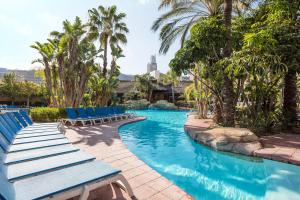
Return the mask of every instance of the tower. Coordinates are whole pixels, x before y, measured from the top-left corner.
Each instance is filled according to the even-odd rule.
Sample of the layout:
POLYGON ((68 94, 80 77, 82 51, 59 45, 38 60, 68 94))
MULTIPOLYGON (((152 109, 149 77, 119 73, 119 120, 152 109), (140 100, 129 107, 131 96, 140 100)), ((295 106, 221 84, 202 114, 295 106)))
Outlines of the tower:
POLYGON ((150 63, 147 64, 147 73, 149 73, 153 71, 156 71, 157 70, 157 66, 156 59, 155 55, 151 55, 150 59, 150 63))

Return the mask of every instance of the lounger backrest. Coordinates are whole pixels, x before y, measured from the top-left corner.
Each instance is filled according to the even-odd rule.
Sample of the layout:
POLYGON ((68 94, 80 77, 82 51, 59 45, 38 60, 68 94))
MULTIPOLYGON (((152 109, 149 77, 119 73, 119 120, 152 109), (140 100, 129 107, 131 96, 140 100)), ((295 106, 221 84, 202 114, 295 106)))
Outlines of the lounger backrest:
POLYGON ((18 120, 22 125, 23 127, 27 127, 28 125, 19 112, 13 112, 13 113, 18 120))
POLYGON ((7 112, 9 113, 6 113, 11 120, 18 129, 19 130, 21 130, 23 128, 15 116, 12 112, 7 112))
POLYGON ((0 164, 0 187, 1 185, 0 194, 0 199, 8 200, 15 199, 15 193, 12 185, 7 179, 4 166, 3 164, 0 164))
POLYGON ((85 109, 83 108, 77 108, 77 112, 78 112, 80 118, 88 118, 88 116, 85 109))
POLYGON ((113 107, 106 107, 105 110, 106 111, 106 115, 110 115, 115 113, 114 112, 112 108, 113 107))
POLYGON ((125 111, 124 107, 119 106, 118 109, 121 114, 125 113, 125 111))
POLYGON ((13 142, 14 137, 14 133, 9 131, 4 125, 5 124, 0 123, 0 132, 2 132, 4 137, 7 138, 5 139, 11 143, 13 142))
POLYGON ((7 124, 7 123, 2 117, 2 115, 0 115, 0 125, 6 130, 8 131, 6 132, 10 132, 9 133, 13 138, 15 134, 14 130, 7 124))
POLYGON ((91 107, 87 108, 86 107, 86 111, 89 117, 96 117, 97 116, 94 109, 91 107))
POLYGON ((6 127, 9 127, 13 130, 14 134, 18 132, 19 131, 15 124, 11 120, 8 116, 9 115, 3 114, 2 117, 5 121, 7 125, 6 127))
POLYGON ((114 107, 113 110, 114 108, 114 113, 117 114, 121 114, 119 107, 114 107))
MULTIPOLYGON (((3 135, 3 134, 0 130, 0 148, 5 152, 9 149, 9 145, 10 145, 8 141, 7 141, 3 135)), ((1 164, 3 162, 0 162, 0 166, 1 164)))
POLYGON ((20 110, 20 113, 28 124, 31 125, 33 124, 32 120, 31 120, 26 111, 22 110, 20 110))
POLYGON ((66 108, 67 115, 69 119, 74 119, 78 118, 76 111, 72 108, 66 108))
POLYGON ((103 108, 98 107, 94 110, 96 111, 96 115, 99 117, 105 116, 104 115, 103 108))

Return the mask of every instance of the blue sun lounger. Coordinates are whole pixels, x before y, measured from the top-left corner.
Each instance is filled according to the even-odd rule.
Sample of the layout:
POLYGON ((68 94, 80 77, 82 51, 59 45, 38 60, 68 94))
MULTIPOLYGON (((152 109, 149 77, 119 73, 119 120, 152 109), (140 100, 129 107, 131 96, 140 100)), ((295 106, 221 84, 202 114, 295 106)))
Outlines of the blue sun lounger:
POLYGON ((98 116, 97 115, 97 114, 94 108, 90 107, 86 108, 86 113, 88 117, 94 119, 93 123, 97 125, 99 124, 103 124, 104 123, 104 119, 98 116))
MULTIPOLYGON (((19 135, 25 135, 28 137, 32 134, 41 135, 54 134, 60 134, 62 130, 62 132, 64 132, 64 128, 61 126, 59 126, 60 130, 54 127, 52 128, 48 128, 48 127, 43 129, 39 128, 40 129, 33 128, 29 128, 25 129, 20 125, 22 125, 22 121, 18 120, 14 113, 7 113, 0 116, 0 120, 1 118, 5 121, 6 121, 8 126, 7 129, 12 130, 10 131, 16 133, 19 135)), ((23 122, 24 124, 24 121, 23 122)))
POLYGON ((59 127, 60 123, 54 122, 56 123, 33 123, 32 121, 25 111, 22 111, 18 112, 13 112, 13 113, 15 116, 20 122, 24 128, 23 130, 31 130, 36 129, 34 130, 42 129, 46 127, 49 129, 54 129, 58 127, 59 127))
POLYGON ((79 123, 80 124, 83 126, 88 125, 92 125, 92 123, 93 123, 91 119, 87 118, 80 118, 78 114, 77 114, 75 109, 73 108, 66 108, 66 112, 67 112, 68 119, 63 119, 63 123, 65 124, 69 124, 68 123, 74 126, 75 125, 79 123))
MULTIPOLYGON (((13 152, 22 151, 30 149, 34 149, 52 146, 55 146, 69 143, 68 141, 63 134, 47 135, 37 137, 15 138, 16 134, 18 134, 18 133, 21 128, 20 124, 19 124, 15 121, 9 117, 9 113, 5 113, 0 115, 0 137, 2 138, 2 142, 3 141, 7 140, 10 145, 11 146, 5 150, 8 152, 13 152)), ((26 136, 27 136, 31 134, 27 134, 26 136)))
POLYGON ((43 141, 23 141, 27 143, 11 144, 15 141, 12 134, 5 128, 9 126, 11 130, 18 130, 19 126, 13 123, 5 124, 8 120, 2 120, 0 123, 3 127, 0 130, 0 199, 9 200, 16 200, 39 199, 49 198, 58 199, 68 199, 79 195, 81 199, 87 199, 90 191, 108 184, 123 182, 119 185, 128 192, 129 196, 133 196, 132 190, 130 186, 119 170, 115 169, 108 165, 100 161, 95 160, 95 158, 75 148, 65 139, 66 144, 58 144, 61 139, 51 139, 43 141))
MULTIPOLYGON (((89 110, 89 113, 88 113, 86 109, 82 108, 77 108, 77 112, 78 112, 80 118, 86 119, 90 119, 92 122, 92 124, 99 124, 103 123, 103 122, 102 118, 97 117, 95 114, 92 114, 91 110, 89 110), (90 112, 90 114, 95 115, 93 116, 89 115, 90 112)), ((93 108, 89 108, 91 109, 93 108)))
POLYGON ((109 117, 107 112, 106 112, 105 108, 101 107, 103 108, 97 107, 95 110, 97 117, 103 118, 102 119, 104 123, 106 122, 110 122, 114 121, 114 118, 110 116, 109 117))

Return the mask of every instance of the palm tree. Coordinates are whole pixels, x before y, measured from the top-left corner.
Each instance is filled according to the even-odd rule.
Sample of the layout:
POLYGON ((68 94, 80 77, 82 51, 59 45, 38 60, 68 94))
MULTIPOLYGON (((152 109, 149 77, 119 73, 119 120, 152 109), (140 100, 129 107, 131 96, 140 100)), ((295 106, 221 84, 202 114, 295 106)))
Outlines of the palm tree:
MULTIPOLYGON (((156 31, 161 27, 160 36, 161 41, 160 53, 166 53, 171 45, 177 37, 181 36, 181 45, 183 46, 185 40, 192 25, 198 22, 201 18, 209 16, 220 15, 223 11, 224 19, 224 25, 226 29, 226 44, 223 50, 223 57, 230 57, 232 49, 232 39, 231 28, 232 12, 233 4, 232 0, 162 0, 159 8, 171 6, 171 10, 163 15, 155 21, 152 27, 153 30, 156 31)), ((233 83, 230 79, 227 74, 224 74, 223 80, 224 82, 223 88, 224 106, 223 104, 224 112, 224 125, 229 126, 234 126, 234 116, 235 112, 234 97, 233 83)), ((242 1, 236 0, 237 3, 242 1)), ((246 2, 249 3, 252 1, 250 0, 246 2)))
POLYGON ((167 85, 171 85, 172 95, 172 101, 174 104, 175 100, 174 87, 177 87, 179 83, 179 78, 176 73, 177 72, 175 72, 171 70, 166 73, 166 74, 162 76, 162 80, 163 84, 167 85))
POLYGON ((149 74, 145 74, 141 75, 136 75, 135 78, 135 86, 134 86, 136 90, 140 92, 141 96, 142 96, 146 97, 149 102, 151 102, 153 89, 155 88, 154 84, 153 83, 156 79, 149 74))
POLYGON ((126 17, 126 13, 117 13, 117 7, 113 6, 106 8, 99 6, 98 9, 94 8, 88 11, 89 13, 89 33, 91 38, 95 39, 99 39, 100 44, 100 48, 104 49, 103 60, 103 76, 105 77, 107 73, 107 69, 108 61, 107 63, 108 44, 112 45, 125 44, 127 43, 126 33, 130 32, 129 31, 126 25, 122 20, 126 17))
POLYGON ((44 70, 46 82, 47 87, 49 91, 53 106, 56 106, 57 104, 56 99, 53 92, 52 87, 53 86, 51 72, 51 65, 50 67, 53 57, 54 49, 52 45, 49 43, 43 43, 35 42, 35 44, 30 46, 32 48, 36 49, 39 53, 41 55, 42 59, 38 59, 33 61, 32 63, 38 62, 42 64, 45 68, 44 70))
MULTIPOLYGON (((233 126, 234 124, 235 107, 234 100, 234 94, 233 83, 226 73, 224 73, 223 78, 224 84, 222 88, 223 90, 223 95, 224 99, 223 103, 224 119, 224 125, 227 126, 233 126)), ((231 30, 232 10, 232 0, 225 0, 224 9, 224 24, 226 31, 226 44, 224 48, 224 57, 229 57, 231 56, 232 48, 232 34, 231 30)))
POLYGON ((179 36, 180 38, 181 44, 183 47, 184 42, 188 36, 190 28, 202 18, 209 16, 214 16, 218 15, 222 13, 222 5, 224 0, 162 0, 159 9, 166 7, 170 7, 172 8, 156 20, 154 22, 152 26, 152 30, 156 31, 160 29, 160 34, 161 46, 158 52, 166 54, 170 47, 179 36))

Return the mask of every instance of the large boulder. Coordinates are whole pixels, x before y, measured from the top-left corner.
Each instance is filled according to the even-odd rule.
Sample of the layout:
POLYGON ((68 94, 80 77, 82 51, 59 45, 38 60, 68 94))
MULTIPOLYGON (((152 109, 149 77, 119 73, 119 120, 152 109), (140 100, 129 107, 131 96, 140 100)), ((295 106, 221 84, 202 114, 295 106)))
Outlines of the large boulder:
POLYGON ((253 155, 254 151, 263 148, 258 138, 254 133, 247 129, 243 128, 235 128, 220 127, 216 128, 203 130, 187 130, 187 131, 191 138, 200 143, 213 148, 214 149, 222 151, 227 151, 240 154, 249 155, 253 155))

